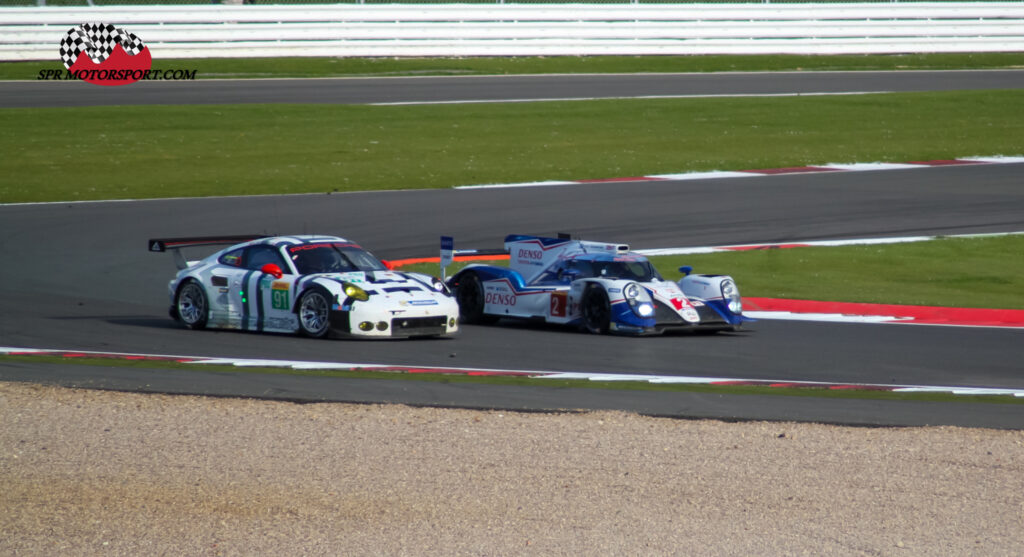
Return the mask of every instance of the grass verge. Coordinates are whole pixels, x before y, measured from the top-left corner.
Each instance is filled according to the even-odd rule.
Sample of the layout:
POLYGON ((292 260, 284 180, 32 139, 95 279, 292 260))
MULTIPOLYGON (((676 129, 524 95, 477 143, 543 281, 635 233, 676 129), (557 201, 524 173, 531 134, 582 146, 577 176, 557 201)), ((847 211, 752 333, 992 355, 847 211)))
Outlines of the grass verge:
POLYGON ((401 371, 373 371, 357 368, 349 370, 296 370, 284 367, 239 367, 222 365, 190 364, 172 362, 132 361, 105 358, 45 356, 22 356, 0 355, 0 365, 5 361, 39 364, 57 364, 139 368, 160 370, 175 369, 194 371, 265 374, 362 379, 433 382, 441 383, 518 386, 565 389, 569 388, 664 392, 708 393, 718 395, 760 395, 904 401, 937 402, 1024 404, 1024 398, 1007 395, 955 395, 951 393, 904 393, 866 389, 830 389, 826 387, 777 387, 742 385, 657 384, 641 381, 622 381, 606 382, 582 380, 544 379, 509 376, 473 376, 461 374, 421 373, 412 374, 401 371))
POLYGON ((1024 155, 1024 91, 1008 90, 775 98, 616 100, 469 105, 396 106, 303 105, 156 106, 16 109, 0 111, 0 203, 223 195, 277 194, 450 187, 456 185, 544 180, 571 180, 724 169, 749 169, 846 162, 923 160, 975 155, 1024 155))
MULTIPOLYGON (((196 69, 198 79, 225 78, 281 78, 418 76, 601 73, 659 73, 769 71, 862 71, 897 70, 1024 69, 1024 53, 941 53, 933 54, 803 56, 799 55, 703 56, 607 56, 396 58, 319 58, 189 59, 154 59, 155 69, 196 69)), ((64 70, 55 47, 53 60, 0 63, 0 80, 36 80, 41 70, 64 70)))
POLYGON ((1024 252, 1024 235, 971 239, 951 238, 905 244, 819 248, 800 248, 657 258, 659 269, 671 270, 672 279, 679 279, 678 266, 691 265, 698 272, 731 274, 739 283, 744 295, 751 296, 831 301, 1004 309, 1024 309, 1024 259, 1018 255, 1024 252))
MULTIPOLYGON (((1024 309, 1024 241, 1024 235, 978 238, 949 238, 911 243, 864 246, 818 247, 761 250, 694 255, 651 257, 652 261, 666 279, 675 281, 682 277, 677 267, 690 264, 696 273, 727 274, 735 278, 744 296, 826 301, 1000 309, 1024 309)), ((436 275, 440 272, 437 264, 416 264, 401 269, 436 275)), ((449 276, 467 264, 455 263, 446 271, 449 276)), ((506 261, 491 264, 507 265, 506 261)))

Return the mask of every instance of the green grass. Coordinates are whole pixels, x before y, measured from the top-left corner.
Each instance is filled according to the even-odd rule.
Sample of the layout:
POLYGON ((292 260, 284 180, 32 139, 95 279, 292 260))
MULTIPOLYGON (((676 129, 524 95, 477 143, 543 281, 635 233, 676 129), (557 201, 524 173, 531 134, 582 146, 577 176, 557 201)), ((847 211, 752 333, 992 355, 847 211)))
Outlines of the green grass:
POLYGON ((0 109, 0 203, 192 196, 272 194, 451 187, 457 185, 541 180, 603 178, 675 172, 762 168, 835 162, 902 161, 978 155, 1024 155, 1024 91, 1010 90, 771 98, 620 100, 464 105, 393 106, 321 105, 136 106, 119 107, 0 109))
POLYGON ((933 241, 889 245, 800 248, 657 258, 657 266, 677 281, 679 265, 692 265, 697 272, 729 274, 736 279, 744 296, 852 302, 1008 309, 1024 309, 1024 235, 985 238, 950 238, 933 241))
MULTIPOLYGON (((650 258, 664 278, 675 281, 682 277, 678 269, 681 265, 692 265, 695 273, 727 274, 735 278, 744 296, 830 301, 1024 310, 1024 235, 980 238, 949 238, 915 243, 861 246, 794 248, 678 256, 661 256, 650 258)), ((436 275, 440 272, 437 264, 409 265, 401 269, 436 275)), ((446 270, 449 277, 466 264, 457 262, 446 270)), ((508 262, 489 263, 504 266, 508 262)))
MULTIPOLYGON (((155 69, 197 69, 197 78, 233 78, 452 75, 551 74, 560 73, 646 73, 756 71, 825 71, 992 69, 1024 68, 1024 53, 952 53, 946 54, 863 55, 810 56, 790 55, 722 56, 715 55, 697 56, 492 57, 436 58, 267 58, 245 59, 154 59, 155 69)), ((35 80, 42 69, 64 69, 55 50, 53 60, 0 63, 0 80, 35 80)))
POLYGON ((400 371, 374 371, 358 368, 347 370, 297 370, 285 367, 239 367, 220 365, 201 365, 170 362, 133 361, 96 357, 63 358, 58 356, 44 356, 0 355, 0 364, 6 361, 39 364, 79 365, 152 369, 173 369, 212 372, 266 374, 384 380, 431 382, 451 384, 474 384, 523 386, 562 389, 600 389, 622 391, 682 392, 722 395, 761 395, 831 398, 931 402, 1024 404, 1024 398, 1000 395, 983 395, 967 396, 948 393, 901 393, 885 391, 842 389, 830 389, 822 387, 778 387, 733 385, 727 386, 688 384, 663 384, 640 381, 622 381, 606 382, 586 380, 542 379, 510 376, 473 376, 462 374, 439 374, 421 373, 411 374, 400 371))

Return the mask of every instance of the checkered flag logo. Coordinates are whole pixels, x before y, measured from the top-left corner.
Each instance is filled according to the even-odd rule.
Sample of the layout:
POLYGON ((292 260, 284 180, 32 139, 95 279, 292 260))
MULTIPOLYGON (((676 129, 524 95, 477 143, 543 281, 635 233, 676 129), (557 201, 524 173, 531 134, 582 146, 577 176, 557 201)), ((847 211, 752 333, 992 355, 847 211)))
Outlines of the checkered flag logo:
POLYGON ((62 61, 66 68, 70 70, 78 58, 84 51, 96 65, 102 64, 110 55, 118 43, 130 55, 138 55, 145 47, 144 43, 135 35, 123 29, 109 24, 99 23, 86 23, 70 29, 61 42, 60 53, 62 61))

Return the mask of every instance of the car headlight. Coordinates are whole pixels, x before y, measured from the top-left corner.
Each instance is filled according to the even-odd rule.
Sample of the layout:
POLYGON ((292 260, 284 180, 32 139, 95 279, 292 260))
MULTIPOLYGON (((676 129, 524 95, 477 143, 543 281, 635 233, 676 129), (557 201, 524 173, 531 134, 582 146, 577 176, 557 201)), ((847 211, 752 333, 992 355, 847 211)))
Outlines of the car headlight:
POLYGON ((635 283, 630 283, 623 288, 623 293, 627 299, 631 300, 635 300, 639 298, 641 294, 641 289, 639 285, 635 283))
POLYGON ((446 284, 442 281, 436 277, 432 277, 432 286, 434 290, 438 292, 447 295, 451 295, 450 290, 446 284))
POLYGON ((635 282, 631 282, 623 287, 622 292, 627 301, 632 305, 639 303, 646 303, 652 301, 648 291, 641 285, 635 282))
POLYGON ((349 283, 344 283, 343 289, 346 296, 352 299, 362 301, 367 301, 369 298, 369 294, 359 286, 349 283))
POLYGON ((647 318, 653 316, 655 311, 651 298, 645 289, 640 285, 634 282, 630 282, 622 290, 624 296, 635 314, 641 317, 647 318))
POLYGON ((725 279, 720 284, 722 295, 728 306, 729 310, 735 314, 742 314, 742 303, 740 294, 737 285, 730 279, 725 279))

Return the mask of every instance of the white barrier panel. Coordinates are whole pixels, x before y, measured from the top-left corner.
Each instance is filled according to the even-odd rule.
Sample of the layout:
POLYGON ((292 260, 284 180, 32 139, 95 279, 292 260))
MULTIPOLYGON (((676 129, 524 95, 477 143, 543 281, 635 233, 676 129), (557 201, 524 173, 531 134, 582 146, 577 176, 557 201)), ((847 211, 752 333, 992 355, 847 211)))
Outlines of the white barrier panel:
POLYGON ((1011 2, 855 3, 843 4, 633 4, 611 5, 562 4, 296 5, 223 5, 0 8, 0 60, 56 60, 60 40, 71 27, 93 21, 123 26, 143 40, 155 58, 315 56, 485 56, 582 55, 796 54, 959 52, 1024 52, 1024 1, 1011 2))

